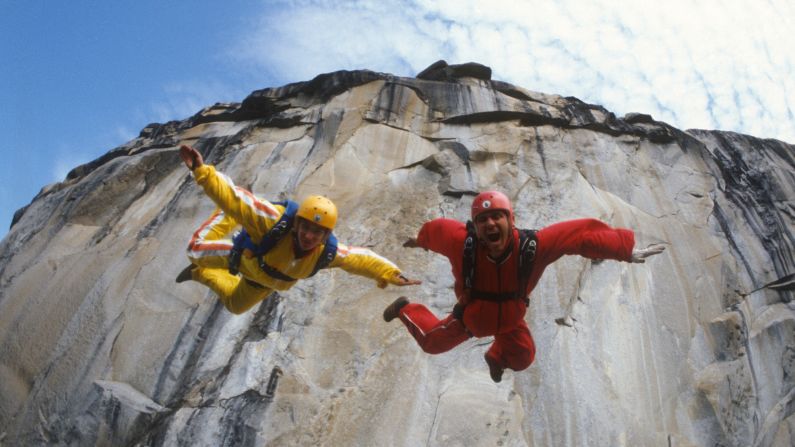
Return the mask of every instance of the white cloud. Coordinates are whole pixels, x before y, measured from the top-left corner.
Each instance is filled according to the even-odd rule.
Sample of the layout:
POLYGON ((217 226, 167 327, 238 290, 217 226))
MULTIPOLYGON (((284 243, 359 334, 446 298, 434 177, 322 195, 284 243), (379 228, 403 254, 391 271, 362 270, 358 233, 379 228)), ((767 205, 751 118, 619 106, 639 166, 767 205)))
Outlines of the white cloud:
POLYGON ((133 130, 125 126, 117 126, 116 128, 114 137, 123 142, 130 141, 138 136, 139 132, 133 130))
POLYGON ((277 79, 287 82, 307 80, 320 73, 344 69, 356 69, 365 68, 405 75, 413 74, 438 59, 440 55, 450 52, 441 36, 451 31, 437 19, 429 19, 419 16, 423 12, 409 7, 400 7, 388 2, 372 2, 362 1, 344 3, 302 2, 289 8, 269 10, 259 22, 257 30, 247 30, 240 46, 232 50, 238 60, 254 62, 277 79))
MULTIPOLYGON (((135 122, 147 124, 153 122, 163 123, 173 120, 180 120, 190 117, 204 108, 218 102, 239 102, 251 92, 238 87, 234 87, 226 83, 214 81, 185 80, 180 82, 173 82, 163 86, 163 92, 158 101, 140 105, 138 109, 134 111, 135 122)), ((116 132, 124 138, 120 141, 127 141, 137 136, 138 132, 124 127, 119 127, 116 132)))
POLYGON ((50 182, 60 182, 65 180, 68 173, 73 169, 92 160, 91 154, 61 150, 56 156, 52 165, 50 182))
POLYGON ((454 0, 344 2, 303 1, 270 3, 255 29, 246 30, 240 47, 234 49, 238 61, 259 67, 285 83, 310 79, 320 73, 342 69, 367 68, 411 77, 437 59, 446 59, 449 63, 480 62, 493 68, 494 77, 534 90, 578 97, 588 102, 601 104, 619 115, 629 112, 645 112, 681 128, 717 128, 795 142, 795 75, 795 52, 791 51, 790 31, 795 25, 795 7, 786 0, 722 2, 718 0, 657 2, 648 0, 573 2, 542 1, 536 2, 454 0))

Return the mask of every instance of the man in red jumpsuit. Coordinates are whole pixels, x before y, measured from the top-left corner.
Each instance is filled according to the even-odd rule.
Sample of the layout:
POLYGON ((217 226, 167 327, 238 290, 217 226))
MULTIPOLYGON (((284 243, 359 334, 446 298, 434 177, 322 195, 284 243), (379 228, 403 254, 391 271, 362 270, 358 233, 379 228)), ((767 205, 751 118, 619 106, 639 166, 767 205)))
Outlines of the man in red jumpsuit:
POLYGON ((384 310, 384 319, 388 322, 399 317, 422 349, 431 354, 446 352, 471 337, 494 336, 494 341, 484 355, 494 382, 500 382, 505 368, 520 371, 526 369, 534 361, 535 348, 532 336, 524 318, 530 292, 534 289, 546 267, 564 255, 578 255, 594 259, 610 259, 628 262, 642 263, 646 257, 660 253, 665 249, 662 245, 653 245, 645 249, 634 249, 634 234, 632 230, 611 227, 597 219, 582 219, 560 222, 534 232, 521 231, 514 227, 514 216, 510 200, 498 191, 486 191, 474 198, 471 211, 474 233, 468 232, 466 224, 452 219, 440 218, 424 223, 416 239, 409 239, 403 246, 420 247, 444 255, 449 259, 455 279, 455 291, 458 302, 451 314, 440 320, 422 304, 412 303, 405 297, 398 298, 384 310), (526 267, 519 275, 519 258, 526 267), (465 253, 465 245, 471 248, 465 253))

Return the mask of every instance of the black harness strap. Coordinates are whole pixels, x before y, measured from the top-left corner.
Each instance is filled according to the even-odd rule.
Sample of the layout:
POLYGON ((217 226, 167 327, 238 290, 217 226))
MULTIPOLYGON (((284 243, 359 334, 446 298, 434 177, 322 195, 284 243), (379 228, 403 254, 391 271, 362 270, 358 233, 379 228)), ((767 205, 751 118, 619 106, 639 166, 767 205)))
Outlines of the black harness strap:
POLYGON ((476 251, 477 239, 474 225, 471 221, 467 221, 466 226, 467 234, 467 238, 465 239, 463 251, 463 264, 464 286, 465 290, 471 290, 474 283, 476 251))
POLYGON ((517 270, 518 287, 516 291, 496 293, 481 291, 474 289, 475 274, 476 272, 477 238, 473 222, 468 221, 466 225, 467 231, 467 237, 464 242, 462 270, 465 293, 469 294, 470 298, 496 302, 501 302, 513 299, 523 299, 527 305, 529 302, 526 293, 530 275, 532 271, 537 247, 536 231, 532 230, 519 229, 519 238, 517 270))
POLYGON ((529 299, 527 296, 527 288, 533 268, 537 247, 537 240, 535 230, 519 229, 519 236, 520 234, 518 273, 519 283, 519 287, 517 291, 517 298, 525 300, 525 304, 529 306, 529 299))
POLYGON ((258 258, 260 269, 268 275, 275 279, 283 281, 292 282, 296 281, 296 279, 289 276, 285 274, 265 263, 261 256, 258 258))
POLYGON ((499 293, 479 291, 479 290, 472 289, 470 293, 472 298, 475 299, 494 302, 502 302, 510 300, 516 298, 517 292, 503 292, 499 293))

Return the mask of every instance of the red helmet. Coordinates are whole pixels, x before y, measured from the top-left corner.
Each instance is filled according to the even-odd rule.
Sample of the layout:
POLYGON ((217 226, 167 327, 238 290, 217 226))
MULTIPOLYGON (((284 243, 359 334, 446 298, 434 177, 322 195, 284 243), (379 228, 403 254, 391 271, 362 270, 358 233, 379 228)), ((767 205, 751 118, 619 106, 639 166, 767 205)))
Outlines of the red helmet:
POLYGON ((509 220, 512 223, 514 219, 512 207, 510 199, 504 194, 498 191, 486 191, 477 195, 472 203, 471 212, 471 218, 474 221, 478 215, 486 211, 501 210, 507 212, 509 220))

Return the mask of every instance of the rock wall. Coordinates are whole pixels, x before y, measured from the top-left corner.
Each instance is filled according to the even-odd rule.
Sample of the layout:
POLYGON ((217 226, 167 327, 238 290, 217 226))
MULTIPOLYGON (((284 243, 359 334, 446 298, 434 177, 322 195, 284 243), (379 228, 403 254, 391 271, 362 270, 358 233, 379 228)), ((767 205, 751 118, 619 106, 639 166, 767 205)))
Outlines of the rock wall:
POLYGON ((441 60, 414 78, 364 71, 326 73, 310 81, 254 92, 240 104, 216 104, 183 121, 150 125, 134 140, 71 172, 65 182, 49 186, 15 216, 13 227, 0 245, 0 445, 529 445, 684 445, 789 446, 795 444, 795 309, 793 302, 795 193, 795 153, 791 144, 725 132, 676 129, 640 113, 618 118, 604 108, 491 80, 491 70, 479 64, 448 65, 441 60), (381 310, 402 293, 443 315, 454 305, 449 264, 439 255, 400 247, 428 219, 444 216, 465 220, 474 193, 487 188, 504 190, 514 201, 518 226, 536 229, 563 219, 592 216, 636 231, 637 244, 666 243, 669 250, 641 265, 566 257, 549 267, 532 296, 527 318, 538 348, 536 362, 525 372, 508 371, 502 383, 493 384, 482 356, 490 339, 472 339, 449 353, 433 356, 422 353, 400 323, 383 323, 381 310), (194 282, 174 284, 175 275, 188 263, 184 253, 189 236, 214 208, 178 159, 177 146, 195 145, 210 163, 262 197, 278 199, 323 192, 340 206, 339 239, 382 253, 425 284, 408 289, 378 289, 372 281, 333 270, 323 272, 241 316, 230 315, 204 287, 194 282))

